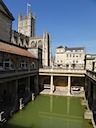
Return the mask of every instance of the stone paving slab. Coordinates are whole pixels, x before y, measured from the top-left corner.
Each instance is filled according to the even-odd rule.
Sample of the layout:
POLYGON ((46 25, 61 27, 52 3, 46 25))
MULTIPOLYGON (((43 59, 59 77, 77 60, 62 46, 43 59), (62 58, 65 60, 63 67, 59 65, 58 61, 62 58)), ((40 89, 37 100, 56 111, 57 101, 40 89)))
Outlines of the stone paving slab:
POLYGON ((57 90, 52 93, 51 94, 49 89, 45 89, 39 94, 45 94, 54 95, 67 96, 80 97, 84 97, 84 92, 82 92, 74 94, 71 93, 70 95, 67 94, 67 90, 62 90, 64 91, 58 90, 57 90))

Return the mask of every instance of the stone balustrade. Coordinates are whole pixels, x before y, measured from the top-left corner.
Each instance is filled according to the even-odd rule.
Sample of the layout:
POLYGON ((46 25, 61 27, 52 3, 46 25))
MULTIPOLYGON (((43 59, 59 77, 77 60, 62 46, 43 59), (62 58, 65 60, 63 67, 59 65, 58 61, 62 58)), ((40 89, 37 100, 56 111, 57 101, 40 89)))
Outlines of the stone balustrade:
POLYGON ((92 79, 96 81, 96 72, 88 70, 86 71, 86 75, 87 75, 92 78, 92 79))
POLYGON ((83 76, 86 72, 86 70, 82 69, 70 69, 56 68, 40 68, 39 70, 39 74, 42 73, 48 73, 53 74, 51 73, 58 74, 62 74, 60 73, 65 74, 83 74, 83 76))

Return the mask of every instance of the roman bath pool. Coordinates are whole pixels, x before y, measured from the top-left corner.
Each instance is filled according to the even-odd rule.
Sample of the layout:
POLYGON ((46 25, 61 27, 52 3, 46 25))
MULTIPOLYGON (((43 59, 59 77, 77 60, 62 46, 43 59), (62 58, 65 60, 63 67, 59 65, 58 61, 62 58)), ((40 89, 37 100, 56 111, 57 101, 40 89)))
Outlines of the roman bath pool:
POLYGON ((87 119, 86 121, 83 117, 84 117, 84 112, 85 108, 82 106, 81 105, 81 99, 79 98, 70 97, 54 96, 40 95, 33 101, 28 103, 26 107, 23 110, 19 111, 15 114, 13 116, 2 128, 92 128, 92 124, 89 123, 87 119))

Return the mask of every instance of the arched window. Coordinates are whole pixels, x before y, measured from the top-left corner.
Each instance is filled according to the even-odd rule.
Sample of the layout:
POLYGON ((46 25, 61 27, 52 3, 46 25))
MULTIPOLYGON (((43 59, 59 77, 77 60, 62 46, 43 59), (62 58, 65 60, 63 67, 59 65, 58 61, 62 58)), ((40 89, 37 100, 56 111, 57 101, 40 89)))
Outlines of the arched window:
POLYGON ((11 59, 4 59, 3 62, 3 68, 8 69, 14 68, 13 67, 13 61, 12 63, 11 59))
POLYGON ((35 70, 36 66, 34 62, 33 61, 31 66, 33 70, 34 68, 35 70))
POLYGON ((31 47, 34 48, 36 47, 36 42, 32 41, 31 43, 31 47))
POLYGON ((21 69, 27 69, 28 67, 27 62, 25 61, 21 61, 20 66, 21 69))
POLYGON ((42 49, 42 41, 40 39, 38 42, 38 47, 42 49))

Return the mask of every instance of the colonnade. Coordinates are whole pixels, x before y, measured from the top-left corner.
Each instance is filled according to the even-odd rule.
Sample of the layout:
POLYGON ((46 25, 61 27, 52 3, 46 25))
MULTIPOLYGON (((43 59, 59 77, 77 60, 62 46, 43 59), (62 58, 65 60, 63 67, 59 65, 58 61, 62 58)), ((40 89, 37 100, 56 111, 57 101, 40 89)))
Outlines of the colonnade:
MULTIPOLYGON (((53 75, 51 75, 50 82, 50 94, 53 94, 54 89, 53 80, 53 75)), ((71 95, 71 76, 68 76, 68 90, 67 95, 71 95)))
POLYGON ((6 117, 8 111, 8 115, 11 116, 19 109, 22 110, 25 104, 31 100, 35 100, 34 99, 39 92, 38 81, 38 75, 33 75, 35 76, 28 76, 23 78, 19 78, 14 80, 10 79, 11 80, 3 83, 1 83, 1 92, 0 92, 2 97, 1 98, 0 117, 0 121, 4 122, 3 121, 7 118, 6 117))
MULTIPOLYGON (((89 100, 87 101, 91 100, 91 106, 93 104, 94 106, 93 101, 96 101, 96 82, 93 80, 87 77, 85 79, 85 88, 86 98, 89 100)), ((93 110, 93 107, 92 108, 93 110)))
POLYGON ((95 81, 86 75, 85 78, 85 93, 86 99, 84 100, 86 100, 88 104, 87 105, 87 109, 85 113, 85 118, 87 119, 91 119, 92 121, 93 127, 96 128, 96 81, 95 81))

